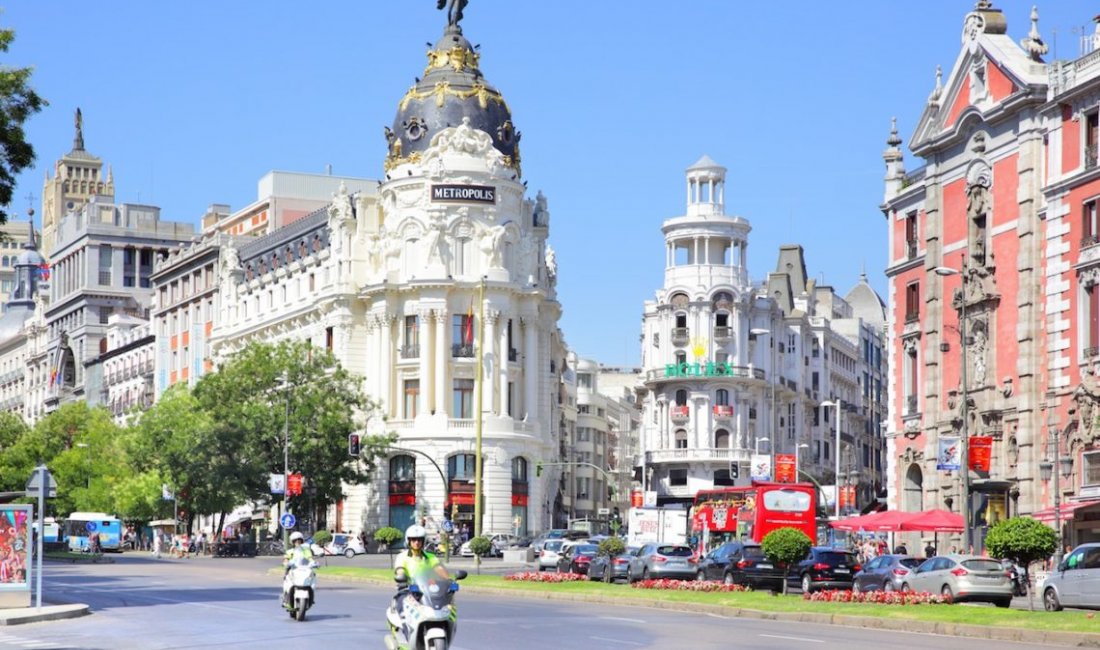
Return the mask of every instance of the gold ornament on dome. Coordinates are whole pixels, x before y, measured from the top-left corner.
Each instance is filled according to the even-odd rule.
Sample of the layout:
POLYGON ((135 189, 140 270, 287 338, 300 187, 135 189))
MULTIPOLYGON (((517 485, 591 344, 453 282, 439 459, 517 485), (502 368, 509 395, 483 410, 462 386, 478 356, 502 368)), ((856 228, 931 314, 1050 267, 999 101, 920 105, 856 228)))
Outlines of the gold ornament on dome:
POLYGON ((384 171, 389 171, 402 164, 419 164, 421 161, 421 152, 414 152, 406 157, 401 157, 398 155, 392 155, 387 156, 383 163, 384 171))
POLYGON ((463 47, 456 46, 447 51, 429 50, 427 54, 429 64, 425 70, 425 75, 433 69, 444 68, 449 66, 456 72, 461 72, 465 69, 477 69, 479 62, 479 54, 463 47))
POLYGON ((435 84, 433 89, 422 92, 418 91, 415 86, 409 89, 399 104, 399 110, 405 110, 412 100, 422 101, 431 97, 435 97, 437 106, 442 107, 447 95, 460 99, 466 99, 476 96, 480 107, 486 109, 490 101, 502 106, 507 110, 509 110, 505 101, 499 93, 490 89, 481 83, 476 83, 468 90, 460 90, 451 88, 449 82, 443 81, 435 84))

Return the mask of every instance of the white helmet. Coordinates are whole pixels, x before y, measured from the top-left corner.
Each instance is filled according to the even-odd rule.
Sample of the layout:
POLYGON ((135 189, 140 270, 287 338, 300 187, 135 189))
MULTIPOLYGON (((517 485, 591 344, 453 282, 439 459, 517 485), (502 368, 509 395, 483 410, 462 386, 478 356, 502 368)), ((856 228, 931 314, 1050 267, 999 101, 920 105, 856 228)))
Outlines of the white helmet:
POLYGON ((405 533, 406 543, 407 545, 410 539, 418 538, 423 541, 426 539, 427 533, 425 529, 421 526, 415 524, 408 527, 405 533))
POLYGON ((304 541, 304 535, 300 532, 295 532, 290 535, 289 540, 292 545, 296 541, 304 541))

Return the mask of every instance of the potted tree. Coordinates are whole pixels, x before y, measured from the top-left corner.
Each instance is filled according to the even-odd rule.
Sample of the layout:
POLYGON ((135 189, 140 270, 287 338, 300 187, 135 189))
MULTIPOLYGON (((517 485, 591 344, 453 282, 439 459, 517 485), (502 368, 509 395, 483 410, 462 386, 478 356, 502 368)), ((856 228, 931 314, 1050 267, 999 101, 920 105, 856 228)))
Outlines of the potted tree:
POLYGON ((1057 534, 1052 528, 1030 517, 1015 517, 998 522, 990 530, 984 542, 991 556, 997 558, 1007 558, 1025 569, 1029 610, 1033 609, 1033 591, 1030 584, 1030 564, 1047 558, 1053 554, 1057 548, 1057 534))
POLYGON ((492 544, 489 538, 484 536, 473 537, 469 542, 471 551, 474 555, 478 574, 480 575, 480 570, 481 558, 491 552, 492 548, 492 544))
POLYGON ((782 589, 783 594, 787 594, 789 571, 791 566, 799 562, 806 557, 812 546, 812 542, 808 536, 800 530, 788 527, 774 530, 767 534, 761 542, 761 548, 767 558, 783 568, 784 574, 782 589))
POLYGON ((617 537, 610 537, 600 542, 598 548, 598 554, 607 558, 607 568, 603 577, 604 583, 611 583, 613 579, 613 571, 614 561, 617 556, 622 554, 625 550, 625 545, 621 539, 617 537))
POLYGON ((392 545, 403 538, 403 533, 398 529, 391 527, 384 527, 375 532, 374 536, 374 540, 380 544, 384 550, 388 552, 390 556, 391 568, 393 568, 393 560, 392 545))

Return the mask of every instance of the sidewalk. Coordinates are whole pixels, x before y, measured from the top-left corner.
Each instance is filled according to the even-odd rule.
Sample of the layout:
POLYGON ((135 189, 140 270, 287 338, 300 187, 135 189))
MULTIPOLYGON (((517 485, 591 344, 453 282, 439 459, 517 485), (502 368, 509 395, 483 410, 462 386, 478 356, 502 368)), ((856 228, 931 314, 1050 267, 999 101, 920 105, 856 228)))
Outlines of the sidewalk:
POLYGON ((58 605, 44 605, 40 608, 31 607, 25 608, 0 609, 0 626, 8 626, 81 617, 90 614, 90 605, 82 604, 62 604, 58 605))

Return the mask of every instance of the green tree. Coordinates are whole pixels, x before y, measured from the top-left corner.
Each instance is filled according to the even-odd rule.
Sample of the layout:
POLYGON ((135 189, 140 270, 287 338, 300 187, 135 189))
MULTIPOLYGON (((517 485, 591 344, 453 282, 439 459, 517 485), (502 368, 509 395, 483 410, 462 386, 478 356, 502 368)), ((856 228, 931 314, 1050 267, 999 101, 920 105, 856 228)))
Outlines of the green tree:
POLYGON ((238 484, 250 498, 258 499, 268 494, 267 474, 284 472, 284 426, 289 440, 289 472, 302 474, 307 480, 313 494, 297 496, 290 503, 295 512, 321 510, 343 498, 344 484, 365 484, 370 480, 379 459, 396 439, 395 434, 377 436, 361 435, 362 454, 352 463, 347 456, 348 434, 361 431, 369 417, 377 416, 377 405, 362 392, 361 379, 345 370, 330 352, 314 349, 304 342, 283 342, 276 344, 252 342, 215 371, 203 377, 195 387, 195 397, 212 420, 214 439, 229 441, 236 451, 235 464, 239 467, 238 484))
POLYGON ((812 546, 812 542, 808 536, 800 530, 789 527, 783 527, 772 531, 765 536, 761 542, 761 548, 767 558, 783 568, 784 574, 782 593, 787 594, 787 581, 791 565, 801 561, 806 557, 812 546))
MULTIPOLYGON (((9 217, 8 207, 11 203, 16 176, 33 163, 35 156, 33 146, 27 141, 24 126, 27 119, 42 109, 47 103, 28 85, 33 70, 29 67, 19 68, 0 66, 0 148, 3 152, 0 156, 0 224, 7 222, 9 217)), ((7 52, 15 37, 14 29, 0 29, 0 52, 7 52)))
POLYGON ((469 540, 470 550, 474 554, 478 574, 480 574, 480 566, 482 557, 490 553, 492 546, 491 540, 485 536, 478 536, 469 540))
POLYGON ((608 583, 612 582, 614 559, 625 551, 625 543, 618 537, 610 537, 601 541, 598 546, 598 555, 608 557, 608 565, 604 575, 604 582, 608 583))
MULTIPOLYGON (((992 557, 1009 559, 1028 570, 1031 563, 1047 559, 1057 550, 1057 535, 1054 529, 1029 517, 1013 517, 999 522, 990 529, 986 538, 985 545, 992 557)), ((1029 609, 1033 609, 1032 592, 1029 585, 1028 593, 1029 609)))
POLYGON ((395 543, 403 538, 403 533, 396 528, 390 527, 384 527, 374 532, 374 540, 385 547, 390 556, 391 568, 393 568, 393 554, 392 550, 395 543))

